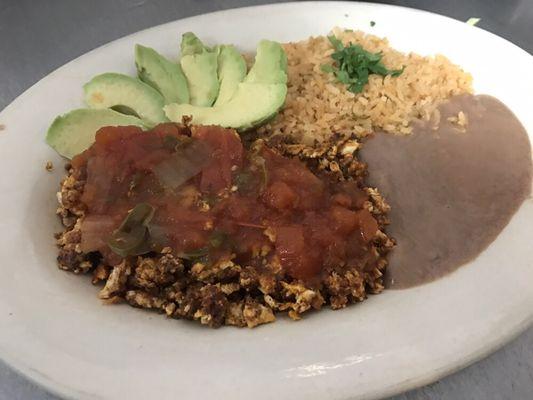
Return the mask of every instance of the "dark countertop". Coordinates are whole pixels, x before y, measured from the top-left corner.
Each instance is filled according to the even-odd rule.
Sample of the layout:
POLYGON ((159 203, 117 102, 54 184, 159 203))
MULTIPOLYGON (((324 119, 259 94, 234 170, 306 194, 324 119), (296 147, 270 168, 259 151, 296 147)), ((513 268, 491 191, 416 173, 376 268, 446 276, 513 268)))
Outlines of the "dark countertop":
MULTIPOLYGON (((0 91, 0 110, 35 82, 66 62, 112 40, 149 27, 181 18, 213 11, 251 5, 278 2, 257 0, 153 0, 54 0, 42 1, 20 0, 0 0, 0 91)), ((482 361, 431 385, 395 397, 390 400, 427 400, 431 399, 448 400, 464 399, 479 400, 494 399, 525 400, 533 398, 533 327, 516 340, 482 361)), ((533 0, 405 0, 387 1, 380 0, 376 2, 424 9, 465 21, 472 16, 482 18, 478 26, 504 37, 533 54, 533 0)), ((13 371, 0 360, 0 400, 52 400, 57 398, 13 371)))

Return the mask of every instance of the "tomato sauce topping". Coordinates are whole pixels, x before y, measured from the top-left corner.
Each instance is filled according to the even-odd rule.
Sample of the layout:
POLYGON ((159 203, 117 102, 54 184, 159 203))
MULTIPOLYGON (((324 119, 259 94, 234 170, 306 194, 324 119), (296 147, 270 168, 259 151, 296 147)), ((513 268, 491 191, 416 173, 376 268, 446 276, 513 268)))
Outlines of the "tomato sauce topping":
POLYGON ((174 124, 163 124, 146 133, 135 127, 106 127, 97 131, 95 144, 72 160, 73 169, 86 181, 81 201, 87 209, 82 225, 82 251, 98 251, 109 261, 170 247, 182 258, 209 260, 234 257, 241 265, 256 265, 276 259, 287 274, 297 279, 309 279, 317 275, 325 268, 367 264, 372 241, 378 230, 378 223, 363 206, 368 197, 353 181, 336 182, 327 176, 313 174, 300 160, 284 157, 260 142, 254 143, 249 150, 244 149, 239 137, 235 131, 214 126, 185 127, 174 124))

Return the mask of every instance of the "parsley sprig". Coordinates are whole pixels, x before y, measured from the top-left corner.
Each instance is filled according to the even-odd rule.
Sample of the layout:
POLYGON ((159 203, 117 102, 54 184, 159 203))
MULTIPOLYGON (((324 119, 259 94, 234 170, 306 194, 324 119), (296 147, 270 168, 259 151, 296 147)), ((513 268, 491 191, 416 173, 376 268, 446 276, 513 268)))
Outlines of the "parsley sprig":
POLYGON ((333 73, 338 81, 348 86, 348 90, 354 93, 360 93, 368 82, 368 78, 370 74, 375 74, 383 76, 389 75, 396 77, 402 73, 405 67, 397 70, 389 70, 381 63, 382 53, 372 53, 365 50, 359 45, 350 43, 346 46, 337 38, 333 35, 327 37, 336 51, 330 56, 334 60, 334 64, 322 64, 321 71, 328 73, 333 73))

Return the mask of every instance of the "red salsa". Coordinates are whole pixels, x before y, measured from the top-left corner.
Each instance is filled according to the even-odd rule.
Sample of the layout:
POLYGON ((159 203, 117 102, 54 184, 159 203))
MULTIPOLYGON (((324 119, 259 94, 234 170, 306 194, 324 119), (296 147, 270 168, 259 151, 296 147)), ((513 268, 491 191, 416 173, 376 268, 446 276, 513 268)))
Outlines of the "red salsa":
POLYGON ((111 263, 129 255, 136 255, 168 247, 184 258, 215 261, 224 258, 233 258, 242 265, 260 266, 266 262, 278 262, 287 274, 297 279, 309 279, 325 268, 367 264, 372 240, 377 233, 378 223, 363 206, 368 196, 352 181, 337 182, 327 176, 313 174, 302 161, 285 157, 258 141, 245 150, 236 131, 213 126, 185 127, 174 124, 162 124, 147 133, 136 127, 106 127, 97 132, 95 144, 72 160, 72 166, 85 183, 82 201, 87 210, 82 225, 82 248, 83 252, 98 251, 111 263))

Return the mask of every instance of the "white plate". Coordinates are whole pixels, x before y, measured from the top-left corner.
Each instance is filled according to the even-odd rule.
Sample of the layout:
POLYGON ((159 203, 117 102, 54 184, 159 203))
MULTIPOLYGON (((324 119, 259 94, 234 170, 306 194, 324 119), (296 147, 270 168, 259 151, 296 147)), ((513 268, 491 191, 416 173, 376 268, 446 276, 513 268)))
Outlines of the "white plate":
POLYGON ((0 114, 0 122, 7 127, 0 134, 0 278, 0 356, 15 368, 56 393, 81 399, 256 399, 368 399, 391 394, 430 382, 488 354, 524 329, 533 318, 533 259, 530 243, 532 233, 533 201, 529 198, 495 242, 471 264, 434 283, 404 291, 389 291, 342 311, 316 313, 297 323, 284 320, 252 330, 228 328, 212 330, 123 306, 102 306, 88 280, 57 270, 52 234, 60 228, 54 215, 56 190, 62 171, 60 159, 43 141, 45 131, 54 116, 82 105, 82 84, 98 73, 110 70, 134 74, 133 45, 139 43, 154 47, 169 56, 176 56, 181 33, 192 30, 209 43, 234 43, 250 51, 261 38, 289 41, 327 33, 332 26, 351 27, 389 37, 394 48, 426 54, 441 52, 473 74, 477 91, 500 97, 516 114, 529 131, 533 132, 531 105, 533 58, 507 41, 482 30, 442 16, 393 6, 331 2, 286 4, 256 7, 220 12, 174 22, 131 35, 95 50, 65 65, 29 89, 0 114), (45 161, 52 159, 57 167, 53 173, 45 172, 45 161))

